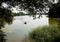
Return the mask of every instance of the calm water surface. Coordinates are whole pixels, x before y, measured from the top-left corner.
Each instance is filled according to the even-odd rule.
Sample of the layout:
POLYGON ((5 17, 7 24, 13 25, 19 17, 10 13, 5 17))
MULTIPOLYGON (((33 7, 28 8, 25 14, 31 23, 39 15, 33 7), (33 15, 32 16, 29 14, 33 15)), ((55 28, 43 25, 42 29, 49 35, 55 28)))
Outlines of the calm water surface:
POLYGON ((27 15, 28 16, 18 16, 14 17, 13 23, 11 25, 7 25, 6 23, 5 28, 3 28, 2 27, 3 33, 4 31, 7 36, 4 37, 7 39, 6 42, 22 42, 22 41, 24 38, 30 31, 39 26, 42 26, 49 25, 48 18, 47 19, 46 15, 41 15, 43 16, 39 18, 41 19, 36 18, 38 19, 33 19, 33 17, 31 17, 27 15), (26 22, 26 24, 23 23, 26 22))

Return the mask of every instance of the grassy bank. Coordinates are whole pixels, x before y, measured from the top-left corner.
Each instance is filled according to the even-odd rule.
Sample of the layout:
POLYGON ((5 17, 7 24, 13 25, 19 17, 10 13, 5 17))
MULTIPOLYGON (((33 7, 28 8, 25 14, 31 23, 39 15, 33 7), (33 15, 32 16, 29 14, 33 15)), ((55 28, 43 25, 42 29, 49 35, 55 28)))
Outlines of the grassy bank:
POLYGON ((43 27, 39 27, 30 32, 28 37, 27 40, 27 41, 26 40, 26 39, 24 40, 27 42, 56 42, 60 42, 60 28, 57 27, 59 26, 45 26, 43 27))

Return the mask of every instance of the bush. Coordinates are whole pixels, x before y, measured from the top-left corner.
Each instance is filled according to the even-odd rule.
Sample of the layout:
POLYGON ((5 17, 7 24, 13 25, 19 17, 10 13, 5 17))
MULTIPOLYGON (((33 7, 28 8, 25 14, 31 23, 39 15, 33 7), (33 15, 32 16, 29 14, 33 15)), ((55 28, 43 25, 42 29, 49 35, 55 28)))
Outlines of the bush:
POLYGON ((32 42, 32 40, 35 42, 60 42, 60 28, 59 28, 56 26, 46 26, 44 27, 39 27, 35 29, 31 32, 29 34, 29 40, 32 42))

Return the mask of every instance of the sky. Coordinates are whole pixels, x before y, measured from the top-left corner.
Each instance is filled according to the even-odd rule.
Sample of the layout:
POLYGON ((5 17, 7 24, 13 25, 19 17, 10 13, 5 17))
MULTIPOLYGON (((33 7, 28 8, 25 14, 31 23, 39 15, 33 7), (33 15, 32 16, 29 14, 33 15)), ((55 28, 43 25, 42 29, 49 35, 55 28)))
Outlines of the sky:
POLYGON ((59 0, 49 0, 50 2, 54 4, 58 3, 59 0))
POLYGON ((5 8, 7 8, 9 5, 4 2, 3 1, 2 6, 5 8))

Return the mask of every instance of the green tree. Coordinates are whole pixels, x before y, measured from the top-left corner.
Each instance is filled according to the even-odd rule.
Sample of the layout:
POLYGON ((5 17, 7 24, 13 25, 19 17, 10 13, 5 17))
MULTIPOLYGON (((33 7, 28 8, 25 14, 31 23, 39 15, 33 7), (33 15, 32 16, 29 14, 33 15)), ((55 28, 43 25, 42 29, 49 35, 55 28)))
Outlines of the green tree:
POLYGON ((13 19, 13 15, 11 11, 7 9, 3 8, 0 8, 0 30, 2 26, 3 28, 6 23, 11 24, 13 19))
POLYGON ((14 7, 14 6, 19 5, 21 6, 18 6, 22 9, 25 9, 23 10, 27 9, 30 13, 35 14, 36 14, 36 13, 39 8, 39 11, 44 11, 43 7, 44 8, 46 8, 48 1, 49 0, 1 0, 0 3, 1 6, 1 3, 5 2, 10 5, 14 7))
POLYGON ((0 42, 6 42, 5 36, 6 36, 4 32, 1 30, 0 31, 0 42))
MULTIPOLYGON (((52 8, 53 4, 52 6, 53 3, 48 0, 0 0, 0 7, 3 2, 4 2, 10 5, 8 8, 11 8, 12 5, 13 7, 17 5, 17 6, 21 7, 19 8, 25 10, 26 8, 29 12, 29 13, 33 14, 37 14, 37 12, 41 12, 43 11, 45 14, 47 10, 48 11, 47 7, 52 8)), ((53 1, 54 0, 52 0, 52 1, 53 1)), ((40 14, 41 13, 39 13, 39 14, 40 14)))
POLYGON ((59 18, 60 17, 59 13, 60 15, 60 2, 56 4, 54 4, 52 5, 52 9, 51 7, 48 13, 50 18, 59 18))

